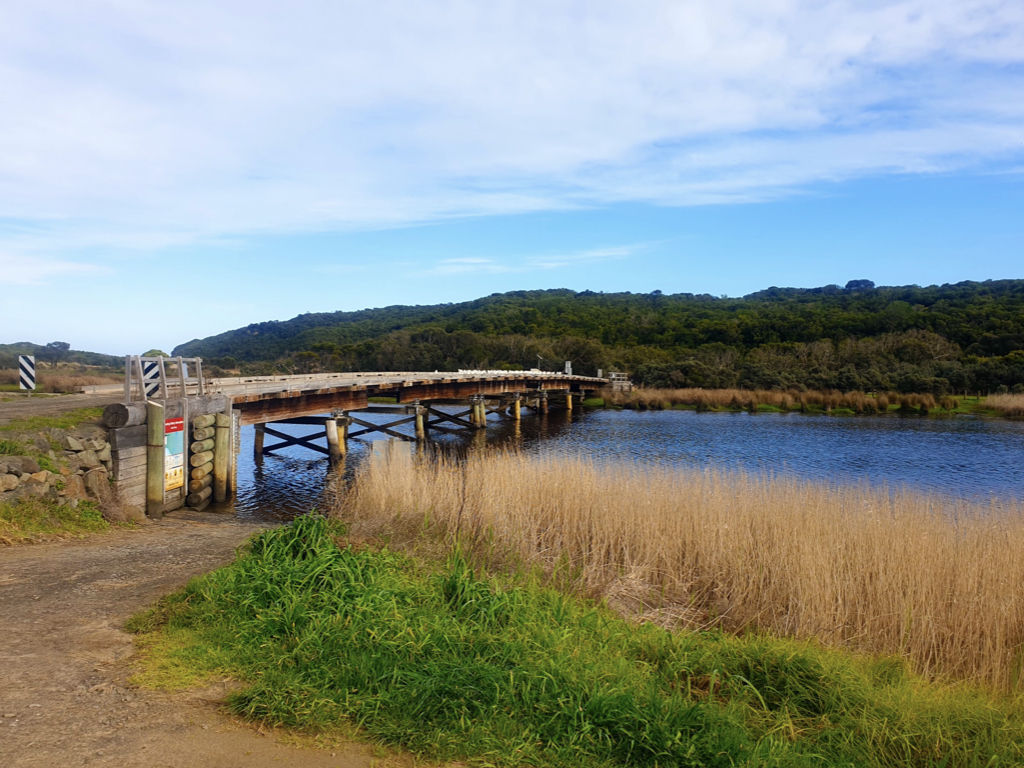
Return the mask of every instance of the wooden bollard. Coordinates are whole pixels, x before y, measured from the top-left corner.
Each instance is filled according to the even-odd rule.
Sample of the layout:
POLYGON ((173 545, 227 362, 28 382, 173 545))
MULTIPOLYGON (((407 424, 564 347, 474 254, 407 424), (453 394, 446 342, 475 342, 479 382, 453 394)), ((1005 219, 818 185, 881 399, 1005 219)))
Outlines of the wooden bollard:
POLYGON ((147 513, 150 517, 159 518, 163 517, 165 476, 164 466, 165 446, 165 431, 164 406, 150 400, 147 404, 147 438, 146 503, 147 513))
POLYGON ((219 503, 224 502, 227 498, 231 417, 225 414, 216 414, 215 427, 216 431, 213 461, 213 497, 215 502, 219 503))
POLYGON ((329 453, 329 458, 332 463, 337 462, 341 456, 339 445, 339 438, 337 422, 333 418, 325 420, 325 430, 329 453))

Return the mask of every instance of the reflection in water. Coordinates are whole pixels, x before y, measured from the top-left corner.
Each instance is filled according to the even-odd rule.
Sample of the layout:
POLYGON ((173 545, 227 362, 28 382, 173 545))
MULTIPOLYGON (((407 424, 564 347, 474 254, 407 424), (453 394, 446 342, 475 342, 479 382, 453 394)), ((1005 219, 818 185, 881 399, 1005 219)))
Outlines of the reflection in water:
MULTIPOLYGON (((567 412, 553 409, 547 416, 524 413, 520 423, 491 416, 488 428, 461 435, 432 432, 431 443, 449 450, 474 451, 496 446, 516 446, 532 454, 584 456, 595 460, 619 460, 697 468, 712 466, 790 474, 842 483, 869 482, 983 500, 993 497, 1021 498, 1024 481, 1024 423, 970 418, 926 419, 915 417, 820 417, 795 414, 701 414, 691 411, 645 412, 604 410, 567 412)), ((301 447, 290 447, 257 463, 253 457, 253 427, 243 428, 238 472, 239 488, 232 509, 240 516, 282 521, 326 504, 337 480, 351 476, 369 453, 369 442, 351 439, 346 463, 332 471, 326 458, 301 447)), ((304 434, 320 430, 315 427, 284 425, 282 431, 304 434)), ((389 415, 369 414, 364 418, 385 424, 389 415)))

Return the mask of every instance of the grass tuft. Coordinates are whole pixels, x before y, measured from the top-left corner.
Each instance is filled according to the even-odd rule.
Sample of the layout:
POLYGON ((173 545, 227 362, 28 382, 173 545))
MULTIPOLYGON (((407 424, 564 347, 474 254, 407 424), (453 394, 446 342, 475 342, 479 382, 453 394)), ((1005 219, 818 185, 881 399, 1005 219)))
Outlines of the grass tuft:
POLYGON ((74 508, 67 504, 61 505, 49 499, 28 497, 10 501, 0 502, 0 544, 30 543, 48 538, 80 535, 108 531, 111 525, 103 518, 101 511, 95 503, 83 500, 74 508))

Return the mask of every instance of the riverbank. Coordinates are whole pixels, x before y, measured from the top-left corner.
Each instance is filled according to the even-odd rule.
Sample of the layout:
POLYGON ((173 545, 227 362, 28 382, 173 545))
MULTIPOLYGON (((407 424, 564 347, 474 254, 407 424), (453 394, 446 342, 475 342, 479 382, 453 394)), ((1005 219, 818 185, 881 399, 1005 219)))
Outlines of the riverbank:
POLYGON ((488 577, 457 551, 441 559, 396 555, 379 541, 345 537, 343 528, 322 518, 307 517, 265 533, 234 563, 194 582, 130 623, 149 650, 142 683, 197 685, 228 674, 242 683, 227 704, 233 712, 264 724, 297 727, 309 733, 353 733, 433 759, 457 759, 475 764, 584 767, 639 766, 1012 766, 1024 760, 1024 720, 1019 702, 966 686, 928 683, 909 673, 898 659, 856 656, 812 643, 748 634, 738 637, 715 630, 670 633, 653 623, 631 624, 598 604, 543 585, 543 580, 524 571, 488 577))
POLYGON ((700 411, 747 412, 797 412, 813 415, 851 416, 858 415, 909 415, 939 417, 963 415, 1015 418, 1024 418, 1024 394, 1012 394, 981 396, 936 396, 929 394, 874 393, 829 391, 710 389, 658 389, 636 388, 629 392, 603 390, 598 397, 585 400, 583 404, 588 407, 614 407, 642 410, 689 409, 700 411))

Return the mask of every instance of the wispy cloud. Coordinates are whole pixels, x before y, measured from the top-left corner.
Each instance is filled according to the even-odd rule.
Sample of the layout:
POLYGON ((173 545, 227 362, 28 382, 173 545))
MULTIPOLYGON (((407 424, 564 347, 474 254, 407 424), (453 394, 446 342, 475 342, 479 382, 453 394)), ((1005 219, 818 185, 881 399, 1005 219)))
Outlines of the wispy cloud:
MULTIPOLYGON (((574 208, 624 200, 683 205, 769 199, 809 183, 884 174, 1018 166, 1024 143, 1024 6, 1016 0, 896 0, 887 3, 724 0, 682 3, 557 0, 538 6, 510 0, 358 3, 317 0, 287 7, 264 0, 125 5, 96 0, 11 4, 0 32, 0 216, 47 223, 32 245, 50 249, 56 266, 69 243, 137 250, 252 233, 387 227, 454 217, 574 208)), ((436 266, 451 271, 499 271, 512 265, 450 261, 436 266)))
POLYGON ((494 259, 470 257, 443 259, 427 269, 416 272, 417 276, 432 275, 526 273, 558 269, 588 262, 600 262, 625 258, 639 253, 651 245, 648 243, 620 246, 614 246, 560 254, 530 255, 515 257, 500 261, 494 259))
POLYGON ((0 272, 3 276, 3 284, 11 286, 23 286, 39 284, 50 278, 62 276, 76 276, 110 272, 108 268, 99 265, 87 264, 16 254, 4 253, 0 252, 0 272))

